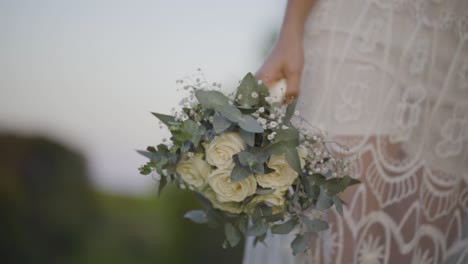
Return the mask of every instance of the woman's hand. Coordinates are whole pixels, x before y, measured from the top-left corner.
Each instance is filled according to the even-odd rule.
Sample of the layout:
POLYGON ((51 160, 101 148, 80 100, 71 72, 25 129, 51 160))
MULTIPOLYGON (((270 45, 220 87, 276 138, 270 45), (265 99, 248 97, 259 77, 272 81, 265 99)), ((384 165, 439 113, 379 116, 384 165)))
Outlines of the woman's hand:
POLYGON ((298 97, 300 90, 300 81, 304 60, 302 42, 302 36, 292 36, 290 37, 282 36, 276 43, 264 63, 256 74, 257 79, 260 79, 268 87, 272 87, 274 84, 282 79, 286 79, 287 85, 285 96, 286 103, 288 103, 294 98, 298 97))
POLYGON ((267 87, 271 87, 277 82, 282 79, 286 79, 287 86, 285 94, 286 103, 290 102, 292 98, 297 98, 299 94, 301 75, 304 62, 304 55, 302 42, 303 38, 304 25, 315 0, 288 0, 286 11, 279 38, 266 60, 257 73, 256 77, 264 82, 267 87))

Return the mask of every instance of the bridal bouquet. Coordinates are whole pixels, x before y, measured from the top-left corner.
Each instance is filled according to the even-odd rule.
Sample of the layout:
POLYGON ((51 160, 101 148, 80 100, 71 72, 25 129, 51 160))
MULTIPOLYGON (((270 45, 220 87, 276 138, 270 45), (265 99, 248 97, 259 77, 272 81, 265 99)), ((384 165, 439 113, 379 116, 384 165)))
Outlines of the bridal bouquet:
POLYGON ((328 229, 328 223, 317 214, 312 217, 305 213, 311 207, 320 210, 329 209, 334 205, 338 213, 342 214, 342 203, 339 194, 349 186, 359 182, 347 175, 349 162, 333 156, 329 151, 319 130, 304 126, 305 122, 296 109, 295 100, 286 106, 275 100, 266 87, 249 72, 241 81, 235 93, 227 95, 219 91, 220 84, 211 85, 203 81, 177 81, 181 83, 187 82, 184 88, 190 93, 181 103, 183 107, 179 112, 175 111, 172 115, 153 113, 169 130, 171 134, 170 143, 160 144, 156 147, 149 146, 144 154, 150 158, 149 162, 139 168, 141 174, 157 173, 160 191, 169 182, 175 183, 182 188, 188 188, 194 191, 202 206, 202 210, 190 211, 184 216, 197 223, 223 224, 226 236, 224 247, 235 247, 244 236, 255 236, 255 242, 263 241, 268 230, 276 234, 298 233, 291 244, 292 250, 295 255, 306 250, 310 234, 328 229))

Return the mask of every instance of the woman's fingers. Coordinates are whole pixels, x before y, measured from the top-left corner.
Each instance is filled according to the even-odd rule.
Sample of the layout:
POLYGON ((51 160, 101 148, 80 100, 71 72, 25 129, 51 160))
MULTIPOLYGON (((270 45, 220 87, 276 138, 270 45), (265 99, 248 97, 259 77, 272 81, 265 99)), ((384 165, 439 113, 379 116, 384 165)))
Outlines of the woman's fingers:
POLYGON ((290 72, 286 77, 286 81, 287 85, 285 95, 285 103, 288 104, 299 96, 300 88, 300 79, 301 75, 300 72, 290 72))
POLYGON ((273 69, 275 68, 267 69, 271 67, 262 67, 255 75, 257 79, 262 81, 268 88, 271 88, 275 83, 283 78, 283 77, 280 70, 278 69, 273 69))

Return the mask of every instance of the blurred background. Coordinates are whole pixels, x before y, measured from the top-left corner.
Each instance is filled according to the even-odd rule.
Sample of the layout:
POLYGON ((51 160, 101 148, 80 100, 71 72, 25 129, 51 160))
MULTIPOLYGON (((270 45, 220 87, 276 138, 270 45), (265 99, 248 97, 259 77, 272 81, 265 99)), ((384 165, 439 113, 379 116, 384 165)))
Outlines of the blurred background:
POLYGON ((243 246, 222 250, 223 231, 194 224, 183 218, 185 211, 199 208, 191 193, 170 188, 158 199, 155 194, 155 184, 150 176, 139 175, 137 168, 146 161, 134 151, 161 143, 167 132, 161 131, 151 111, 166 113, 179 102, 175 81, 200 69, 211 82, 222 82, 225 89, 232 90, 245 73, 257 69, 271 46, 280 23, 286 0, 228 1, 204 0, 195 1, 123 0, 0 0, 0 263, 214 263, 241 263, 243 246))

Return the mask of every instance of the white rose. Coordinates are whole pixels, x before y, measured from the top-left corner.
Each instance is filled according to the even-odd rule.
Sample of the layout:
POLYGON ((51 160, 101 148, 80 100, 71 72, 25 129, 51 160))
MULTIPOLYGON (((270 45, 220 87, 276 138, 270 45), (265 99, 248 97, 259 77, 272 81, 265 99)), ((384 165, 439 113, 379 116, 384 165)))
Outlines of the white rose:
POLYGON ((206 159, 208 163, 221 169, 227 168, 233 163, 232 156, 242 151, 246 148, 246 144, 238 133, 234 132, 229 132, 227 133, 223 133, 215 137, 211 142, 204 145, 206 152, 206 159))
POLYGON ((238 214, 242 212, 243 208, 242 204, 238 202, 220 202, 217 198, 216 194, 212 188, 208 187, 203 191, 204 196, 209 200, 210 200, 214 208, 233 213, 238 214))
POLYGON ((246 206, 245 205, 244 212, 248 214, 252 214, 256 206, 261 203, 265 202, 272 206, 273 212, 273 214, 279 213, 283 211, 284 211, 285 201, 285 192, 280 191, 276 191, 270 194, 262 195, 255 196, 246 206))
POLYGON ((283 155, 281 156, 272 156, 269 161, 267 166, 275 171, 271 173, 267 174, 260 175, 256 175, 257 183, 264 188, 270 188, 278 190, 283 191, 289 188, 295 180, 299 174, 295 170, 291 168, 286 159, 283 155))
POLYGON ((214 171, 210 174, 208 178, 208 182, 212 189, 215 191, 217 199, 221 202, 239 202, 243 201, 247 197, 253 195, 256 191, 257 183, 254 176, 252 175, 247 178, 237 182, 232 183, 230 177, 233 166, 228 167, 230 168, 224 169, 218 169, 214 171))
POLYGON ((203 154, 197 154, 189 158, 188 156, 184 156, 179 162, 176 167, 176 171, 182 178, 186 183, 196 188, 200 188, 204 187, 207 183, 208 176, 211 171, 211 166, 207 162, 202 159, 203 154))

